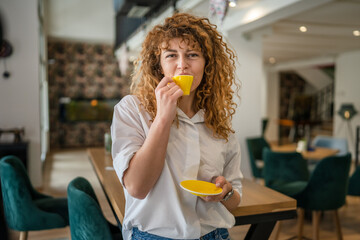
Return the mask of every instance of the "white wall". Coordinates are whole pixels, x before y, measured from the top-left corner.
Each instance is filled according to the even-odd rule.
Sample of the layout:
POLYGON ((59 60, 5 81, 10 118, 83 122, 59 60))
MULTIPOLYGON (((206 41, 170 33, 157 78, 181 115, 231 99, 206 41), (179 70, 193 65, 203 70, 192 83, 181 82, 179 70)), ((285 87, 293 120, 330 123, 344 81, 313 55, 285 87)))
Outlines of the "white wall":
POLYGON ((262 60, 262 40, 260 35, 253 35, 249 40, 245 39, 241 33, 237 33, 233 31, 228 34, 228 40, 237 53, 239 65, 236 72, 237 76, 241 83, 240 97, 240 101, 234 117, 232 123, 238 139, 240 143, 242 151, 242 160, 241 167, 244 177, 248 178, 252 177, 249 161, 248 153, 245 138, 252 136, 261 136, 261 130, 262 106, 261 102, 263 90, 262 90, 265 86, 266 79, 264 74, 262 60))
POLYGON ((335 86, 335 96, 334 113, 335 117, 334 126, 334 135, 338 137, 343 137, 348 138, 349 145, 349 149, 352 153, 353 159, 355 158, 354 143, 355 136, 356 130, 356 126, 360 126, 360 50, 356 51, 344 53, 338 56, 336 60, 335 79, 336 79, 335 86), (351 135, 347 124, 337 113, 342 103, 353 103, 355 108, 358 113, 351 120, 350 125, 352 132, 353 139, 350 138, 351 135))
POLYGON ((37 0, 0 0, 0 12, 3 22, 3 27, 5 31, 5 36, 11 43, 14 49, 13 53, 10 57, 6 58, 6 65, 11 74, 9 79, 2 78, 2 74, 4 70, 3 59, 1 59, 0 70, 1 75, 0 80, 0 128, 9 128, 23 126, 25 129, 25 137, 30 143, 30 147, 28 153, 28 166, 30 178, 34 186, 40 186, 42 182, 40 151, 40 116, 39 93, 39 42, 37 4, 37 0))
POLYGON ((47 27, 48 36, 54 38, 75 40, 76 41, 96 42, 103 43, 114 44, 115 38, 115 13, 112 0, 47 0, 47 7, 46 11, 48 16, 47 27))

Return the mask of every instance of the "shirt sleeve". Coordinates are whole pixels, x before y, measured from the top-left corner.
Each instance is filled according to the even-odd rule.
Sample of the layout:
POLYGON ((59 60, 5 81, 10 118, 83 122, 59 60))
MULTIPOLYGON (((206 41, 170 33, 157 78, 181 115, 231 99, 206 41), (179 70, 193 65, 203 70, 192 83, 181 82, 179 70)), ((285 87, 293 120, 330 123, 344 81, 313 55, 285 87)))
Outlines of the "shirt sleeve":
POLYGON ((122 185, 124 186, 123 179, 123 175, 125 171, 128 167, 130 161, 135 154, 143 144, 145 140, 145 134, 138 105, 134 96, 125 96, 114 108, 113 118, 111 127, 112 149, 113 165, 115 170, 122 185))
POLYGON ((244 178, 240 169, 241 161, 241 156, 240 145, 236 138, 237 137, 233 134, 232 133, 229 137, 227 152, 226 157, 226 164, 224 168, 224 172, 223 174, 227 181, 231 182, 233 189, 237 191, 242 197, 242 187, 241 178, 244 178))

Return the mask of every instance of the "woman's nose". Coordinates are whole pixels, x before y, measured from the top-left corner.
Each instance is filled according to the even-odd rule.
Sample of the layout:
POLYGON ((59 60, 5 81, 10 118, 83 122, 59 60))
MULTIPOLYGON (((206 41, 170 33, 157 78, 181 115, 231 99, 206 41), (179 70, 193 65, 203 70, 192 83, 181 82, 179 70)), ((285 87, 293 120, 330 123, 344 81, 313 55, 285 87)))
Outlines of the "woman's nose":
POLYGON ((181 56, 181 57, 178 58, 178 68, 181 69, 186 69, 188 67, 188 63, 186 57, 181 56))

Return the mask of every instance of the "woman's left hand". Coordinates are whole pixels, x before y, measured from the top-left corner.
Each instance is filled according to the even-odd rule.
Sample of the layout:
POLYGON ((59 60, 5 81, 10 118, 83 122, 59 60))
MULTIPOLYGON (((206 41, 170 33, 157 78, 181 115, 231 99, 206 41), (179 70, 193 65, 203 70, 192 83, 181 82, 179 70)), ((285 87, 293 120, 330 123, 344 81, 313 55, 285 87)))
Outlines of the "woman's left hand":
POLYGON ((220 202, 224 197, 227 193, 231 191, 232 187, 231 183, 226 180, 225 177, 221 176, 217 176, 219 177, 214 177, 212 181, 218 187, 222 188, 223 190, 221 194, 212 196, 201 197, 204 201, 209 202, 220 202))

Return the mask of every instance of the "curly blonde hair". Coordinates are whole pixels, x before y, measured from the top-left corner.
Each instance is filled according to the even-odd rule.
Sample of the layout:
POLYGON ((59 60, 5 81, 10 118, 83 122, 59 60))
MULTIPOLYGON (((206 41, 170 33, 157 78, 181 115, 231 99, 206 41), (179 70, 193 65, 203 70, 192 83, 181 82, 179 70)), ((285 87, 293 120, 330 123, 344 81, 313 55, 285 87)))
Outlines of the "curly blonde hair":
POLYGON ((205 109, 205 115, 204 117, 206 126, 212 130, 215 137, 228 140, 229 133, 234 133, 231 124, 231 118, 235 112, 236 104, 233 100, 234 91, 232 88, 233 84, 238 91, 239 85, 235 80, 235 54, 223 40, 222 36, 218 32, 215 25, 211 24, 207 18, 201 18, 185 13, 176 13, 172 17, 166 18, 164 24, 155 26, 148 34, 143 43, 140 56, 135 63, 135 69, 132 78, 131 93, 137 96, 145 109, 151 116, 154 119, 156 115, 156 104, 155 89, 163 77, 164 77, 160 63, 160 59, 161 49, 165 46, 169 46, 169 41, 175 38, 179 38, 188 43, 195 43, 192 47, 199 48, 205 59, 205 64, 203 78, 196 91, 193 108, 197 111, 201 109, 205 109))

